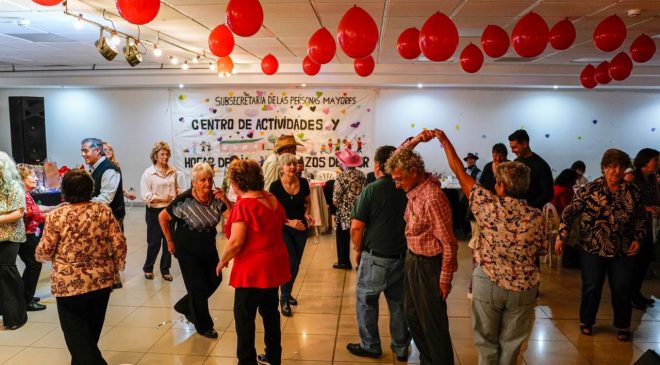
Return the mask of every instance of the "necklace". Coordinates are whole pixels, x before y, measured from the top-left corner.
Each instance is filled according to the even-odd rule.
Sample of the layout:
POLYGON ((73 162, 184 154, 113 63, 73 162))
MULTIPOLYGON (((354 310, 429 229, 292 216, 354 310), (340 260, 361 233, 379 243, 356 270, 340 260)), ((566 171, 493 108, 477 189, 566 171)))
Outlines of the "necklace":
POLYGON ((206 206, 209 206, 211 202, 211 198, 210 197, 205 200, 202 199, 200 195, 196 190, 197 189, 193 189, 192 194, 194 199, 199 203, 206 206))

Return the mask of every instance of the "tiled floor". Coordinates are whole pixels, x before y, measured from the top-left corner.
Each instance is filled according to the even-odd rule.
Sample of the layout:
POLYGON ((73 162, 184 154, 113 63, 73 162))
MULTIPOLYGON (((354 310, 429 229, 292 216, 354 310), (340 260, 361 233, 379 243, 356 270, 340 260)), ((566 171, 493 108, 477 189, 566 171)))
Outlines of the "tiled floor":
MULTIPOLYGON (((104 331, 99 344, 109 364, 236 364, 235 354, 236 338, 232 313, 233 291, 224 281, 210 301, 215 327, 221 337, 217 340, 210 340, 199 335, 172 310, 173 303, 185 292, 176 261, 173 266, 174 281, 170 283, 161 280, 158 274, 154 282, 143 279, 141 268, 146 250, 143 208, 131 208, 125 221, 129 248, 124 288, 113 292, 107 313, 104 331)), ((325 235, 318 241, 312 236, 308 242, 300 274, 294 292, 300 302, 292 318, 282 317, 282 340, 284 364, 328 364, 397 363, 390 351, 384 351, 384 355, 379 361, 354 357, 345 348, 346 343, 358 341, 355 313, 355 271, 334 270, 330 267, 335 260, 334 235, 325 235)), ((555 364, 631 364, 647 349, 660 350, 660 305, 643 313, 635 310, 633 317, 634 339, 629 343, 619 343, 615 337, 615 331, 610 325, 612 316, 609 296, 605 292, 594 337, 587 337, 579 335, 577 317, 580 285, 579 272, 551 269, 544 265, 540 299, 533 331, 520 363, 532 365, 555 364)), ((37 364, 68 364, 70 360, 59 325, 54 299, 49 294, 49 266, 45 266, 37 293, 48 306, 46 311, 29 313, 29 323, 17 331, 0 330, 0 364, 24 365, 37 364)), ((456 364, 477 364, 477 357, 471 329, 469 305, 466 294, 471 266, 467 246, 461 242, 459 271, 455 276, 448 304, 451 331, 456 357, 456 364)), ((380 325, 384 350, 389 348, 387 308, 382 298, 380 325)), ((655 279, 645 282, 645 293, 657 293, 660 288, 660 280, 655 279)), ((409 363, 417 363, 417 355, 414 350, 409 363)), ((257 337, 257 349, 263 348, 263 340, 257 337)), ((219 250, 224 244, 224 239, 218 239, 219 250)))

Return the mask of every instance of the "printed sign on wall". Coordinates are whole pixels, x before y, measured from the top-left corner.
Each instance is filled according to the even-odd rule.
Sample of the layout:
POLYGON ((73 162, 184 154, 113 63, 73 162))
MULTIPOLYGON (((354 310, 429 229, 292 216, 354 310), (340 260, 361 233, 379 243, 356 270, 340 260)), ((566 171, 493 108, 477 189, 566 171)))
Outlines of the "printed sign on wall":
POLYGON ((262 164, 272 152, 277 138, 283 134, 292 134, 299 143, 297 154, 303 158, 306 172, 313 174, 319 171, 336 170, 337 164, 334 153, 348 147, 363 157, 363 171, 371 170, 371 158, 375 149, 373 145, 375 119, 374 112, 377 94, 374 90, 259 89, 221 90, 172 90, 173 165, 186 176, 186 183, 190 181, 190 170, 195 163, 205 161, 223 172, 231 155, 256 160, 262 164))

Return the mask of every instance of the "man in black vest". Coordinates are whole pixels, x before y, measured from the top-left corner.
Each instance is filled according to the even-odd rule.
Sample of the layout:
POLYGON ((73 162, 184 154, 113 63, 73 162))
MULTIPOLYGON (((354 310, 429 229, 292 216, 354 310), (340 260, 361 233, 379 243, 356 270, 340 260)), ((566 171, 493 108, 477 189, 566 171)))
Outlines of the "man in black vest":
POLYGON ((91 200, 99 203, 108 204, 123 231, 123 221, 125 214, 125 207, 122 193, 123 189, 120 169, 111 162, 105 158, 103 151, 103 144, 101 140, 96 138, 85 138, 81 143, 81 154, 87 165, 94 181, 94 189, 91 200))

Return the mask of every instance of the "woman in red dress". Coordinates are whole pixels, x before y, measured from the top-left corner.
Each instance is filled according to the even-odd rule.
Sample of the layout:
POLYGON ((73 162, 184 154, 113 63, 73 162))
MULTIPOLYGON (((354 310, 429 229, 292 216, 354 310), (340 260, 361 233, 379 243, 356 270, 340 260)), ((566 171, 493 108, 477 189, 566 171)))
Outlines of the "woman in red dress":
POLYGON ((264 191, 264 180, 259 163, 252 160, 238 160, 231 163, 228 169, 229 180, 238 197, 225 226, 225 233, 228 240, 216 271, 220 276, 222 268, 227 267, 230 260, 234 259, 229 285, 235 288, 234 314, 237 336, 237 357, 241 365, 264 363, 275 365, 281 365, 281 345, 280 314, 278 310, 278 287, 288 281, 291 277, 287 250, 282 237, 282 228, 287 219, 283 207, 271 193, 264 191), (257 309, 262 317, 264 329, 265 354, 257 356, 254 343, 255 339, 255 321, 257 309))

